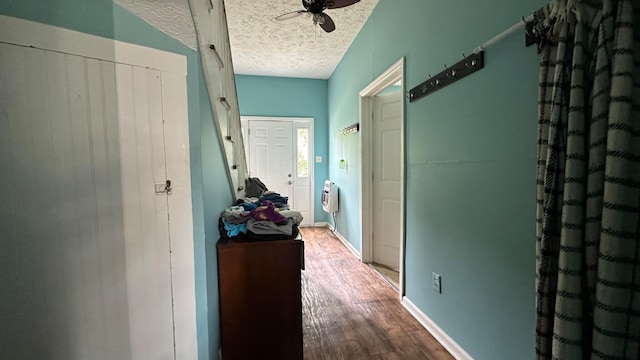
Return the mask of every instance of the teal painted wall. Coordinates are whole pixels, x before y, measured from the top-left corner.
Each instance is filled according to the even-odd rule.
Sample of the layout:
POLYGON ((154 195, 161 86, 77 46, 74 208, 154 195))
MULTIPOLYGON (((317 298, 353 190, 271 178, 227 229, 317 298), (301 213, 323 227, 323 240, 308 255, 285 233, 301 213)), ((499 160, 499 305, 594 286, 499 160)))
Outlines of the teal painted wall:
POLYGON ((0 2, 0 14, 7 15, 75 30, 86 33, 185 55, 188 69, 187 81, 193 212, 196 290, 196 305, 198 340, 198 353, 200 359, 218 358, 219 340, 219 330, 217 284, 217 272, 215 244, 218 238, 216 223, 219 213, 231 203, 232 197, 224 169, 222 153, 213 121, 208 94, 203 79, 199 54, 118 6, 110 0, 56 0, 52 1, 23 0, 0 2))
POLYGON ((201 255, 206 259, 208 297, 207 316, 209 335, 209 349, 211 353, 207 359, 217 359, 220 347, 219 332, 220 327, 219 314, 217 257, 216 243, 219 238, 218 221, 220 214, 224 209, 232 204, 233 200, 227 175, 222 146, 218 140, 218 134, 215 124, 204 75, 200 70, 199 74, 200 96, 200 119, 202 139, 202 158, 204 214, 205 234, 205 253, 201 255))
POLYGON ((327 100, 328 80, 258 76, 242 75, 236 75, 236 84, 241 116, 305 117, 314 117, 314 149, 315 155, 313 160, 314 172, 315 222, 325 222, 328 218, 327 214, 322 210, 321 193, 324 182, 328 177, 327 161, 328 157, 327 141, 328 135, 327 100), (315 156, 322 156, 323 163, 315 163, 315 156))
MULTIPOLYGON (((521 30, 486 51, 486 68, 417 102, 406 104, 406 296, 434 321, 475 359, 534 359, 535 204, 535 191, 538 58, 534 47, 525 48, 521 30), (431 288, 431 272, 442 275, 442 294, 435 293, 431 288)), ((400 58, 405 56, 405 90, 410 89, 443 69, 443 65, 457 62, 462 56, 546 3, 541 0, 531 0, 515 2, 503 0, 446 2, 433 0, 381 0, 329 80, 329 175, 341 189, 341 209, 338 215, 338 229, 355 247, 359 248, 359 199, 360 141, 358 136, 339 137, 336 131, 358 118, 358 92, 400 58), (348 165, 344 171, 338 167, 338 161, 344 155, 348 165)))

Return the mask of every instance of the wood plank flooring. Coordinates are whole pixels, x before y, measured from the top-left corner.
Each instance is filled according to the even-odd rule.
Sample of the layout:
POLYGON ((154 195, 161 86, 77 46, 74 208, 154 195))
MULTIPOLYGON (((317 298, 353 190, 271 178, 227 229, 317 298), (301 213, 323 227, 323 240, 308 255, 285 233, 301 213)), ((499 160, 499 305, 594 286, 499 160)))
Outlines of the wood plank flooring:
POLYGON ((302 271, 304 353, 307 360, 320 359, 379 359, 400 360, 425 359, 436 360, 453 358, 409 313, 399 302, 397 292, 370 267, 359 262, 327 228, 302 228, 301 232, 305 242, 305 254, 306 270, 302 271))

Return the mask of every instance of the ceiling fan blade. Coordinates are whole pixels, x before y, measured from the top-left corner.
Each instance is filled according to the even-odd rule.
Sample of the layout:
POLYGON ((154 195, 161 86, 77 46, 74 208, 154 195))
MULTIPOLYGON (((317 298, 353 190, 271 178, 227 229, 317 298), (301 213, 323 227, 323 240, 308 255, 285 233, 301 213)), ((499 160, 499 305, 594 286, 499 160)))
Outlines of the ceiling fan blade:
POLYGON ((305 10, 299 10, 295 11, 283 14, 276 17, 274 19, 279 21, 291 19, 299 16, 308 12, 305 10))
POLYGON ((334 4, 328 4, 330 5, 326 7, 329 9, 333 9, 340 8, 352 5, 359 2, 360 0, 332 0, 326 2, 328 3, 332 2, 334 4))
POLYGON ((321 28, 328 33, 334 31, 336 27, 334 22, 329 15, 322 13, 321 15, 324 19, 324 21, 320 25, 321 28))

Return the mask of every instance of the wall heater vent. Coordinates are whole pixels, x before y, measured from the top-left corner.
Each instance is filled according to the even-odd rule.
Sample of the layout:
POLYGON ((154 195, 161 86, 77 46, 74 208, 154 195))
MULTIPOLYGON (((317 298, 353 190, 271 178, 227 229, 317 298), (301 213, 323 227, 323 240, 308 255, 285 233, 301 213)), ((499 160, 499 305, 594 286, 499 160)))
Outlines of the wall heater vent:
POLYGON ((338 189, 335 183, 331 182, 329 179, 324 182, 323 194, 322 192, 322 198, 323 210, 328 213, 333 213, 338 211, 338 189))

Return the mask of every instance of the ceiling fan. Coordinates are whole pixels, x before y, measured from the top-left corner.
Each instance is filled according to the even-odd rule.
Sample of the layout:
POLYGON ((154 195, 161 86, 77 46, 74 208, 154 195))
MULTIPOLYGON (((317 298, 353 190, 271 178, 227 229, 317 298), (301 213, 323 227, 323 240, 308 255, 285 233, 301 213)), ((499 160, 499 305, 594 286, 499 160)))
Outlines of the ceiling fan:
POLYGON ((275 20, 286 20, 294 18, 306 13, 309 13, 313 15, 313 22, 321 27, 325 32, 331 32, 335 30, 335 24, 329 15, 325 14, 323 10, 330 9, 335 9, 353 5, 361 0, 301 0, 305 10, 299 10, 283 14, 275 18, 275 20))

